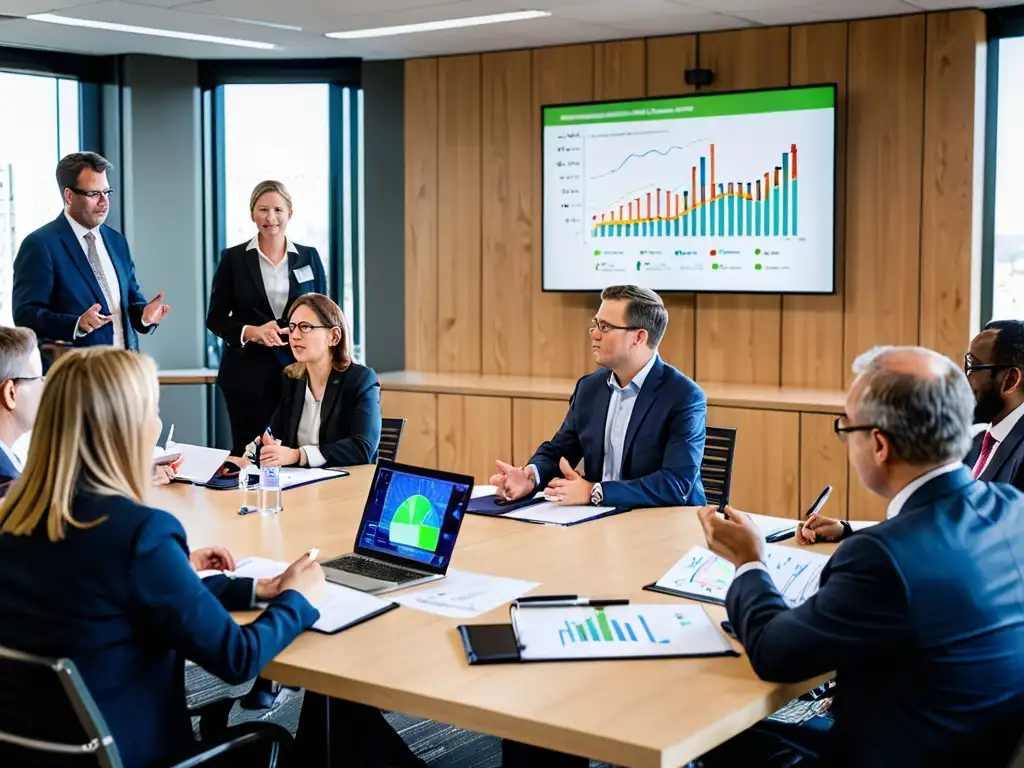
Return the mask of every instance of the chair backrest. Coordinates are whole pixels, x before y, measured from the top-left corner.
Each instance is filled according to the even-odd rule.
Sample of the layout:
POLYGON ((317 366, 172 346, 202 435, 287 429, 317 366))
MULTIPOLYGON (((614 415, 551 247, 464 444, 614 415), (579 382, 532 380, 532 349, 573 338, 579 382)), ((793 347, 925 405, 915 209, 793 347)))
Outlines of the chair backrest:
POLYGON ((378 458, 382 458, 389 461, 397 461, 399 446, 403 430, 406 422, 406 418, 382 418, 382 424, 381 437, 379 442, 378 453, 378 458))
POLYGON ((102 716, 73 662, 68 659, 47 659, 0 646, 0 765, 33 768, 76 768, 81 767, 120 768, 122 764, 117 748, 102 716))
POLYGON ((1024 768, 1024 736, 1021 740, 1007 768, 1024 768))
POLYGON ((708 506, 719 506, 723 500, 728 503, 737 432, 735 428, 710 427, 706 427, 706 439, 704 453, 701 465, 701 478, 708 506))

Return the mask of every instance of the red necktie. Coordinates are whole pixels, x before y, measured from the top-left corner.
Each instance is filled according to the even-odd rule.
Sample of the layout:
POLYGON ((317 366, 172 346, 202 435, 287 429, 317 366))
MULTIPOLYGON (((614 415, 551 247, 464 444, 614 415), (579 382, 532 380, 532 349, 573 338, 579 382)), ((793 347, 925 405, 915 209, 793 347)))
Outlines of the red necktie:
POLYGON ((996 440, 992 436, 990 431, 986 431, 983 440, 980 452, 977 460, 972 470, 972 477, 977 480, 982 473, 987 463, 989 457, 996 444, 996 440))

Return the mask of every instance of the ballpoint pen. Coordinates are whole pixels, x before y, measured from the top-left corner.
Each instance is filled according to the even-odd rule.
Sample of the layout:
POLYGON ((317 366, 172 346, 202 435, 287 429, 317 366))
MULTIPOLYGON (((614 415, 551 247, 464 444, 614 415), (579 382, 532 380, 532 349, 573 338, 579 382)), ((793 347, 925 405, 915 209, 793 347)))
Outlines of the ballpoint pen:
POLYGON ((165 442, 164 447, 165 451, 169 451, 173 443, 173 437, 175 426, 173 422, 169 429, 165 442))
POLYGON ((310 560, 315 561, 319 553, 319 549, 314 547, 307 553, 310 560))
POLYGON ((622 605, 629 605, 629 600, 624 598, 602 599, 574 598, 574 599, 537 600, 525 602, 517 599, 516 604, 521 607, 604 607, 622 605))

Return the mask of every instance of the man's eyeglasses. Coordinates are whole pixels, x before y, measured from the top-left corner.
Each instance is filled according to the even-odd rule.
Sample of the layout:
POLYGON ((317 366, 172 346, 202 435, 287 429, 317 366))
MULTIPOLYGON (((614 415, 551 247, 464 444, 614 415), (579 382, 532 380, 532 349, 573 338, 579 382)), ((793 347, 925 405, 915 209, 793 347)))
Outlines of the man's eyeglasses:
POLYGON ((976 363, 969 353, 964 356, 964 364, 963 368, 965 375, 969 376, 976 371, 985 370, 990 370, 994 371, 1011 368, 1015 366, 995 364, 976 363))
POLYGON ((70 187, 72 192, 78 195, 92 199, 96 199, 102 196, 109 199, 113 195, 114 191, 111 187, 103 190, 91 190, 87 191, 76 187, 70 187))
POLYGON ((849 425, 845 424, 845 416, 840 416, 835 419, 834 424, 834 431, 839 439, 845 443, 847 440, 847 435, 853 432, 877 430, 882 431, 875 425, 849 425))
POLYGON ((310 333, 314 329, 330 329, 338 326, 322 325, 314 325, 307 322, 301 322, 299 323, 289 323, 288 327, 290 332, 300 331, 304 334, 310 333))
POLYGON ((631 331, 642 330, 638 327, 632 326, 620 326, 605 322, 595 317, 590 322, 589 329, 590 333, 596 330, 603 334, 615 330, 631 331))
POLYGON ((7 380, 17 385, 18 384, 23 382, 40 381, 45 381, 46 375, 39 375, 41 376, 23 377, 12 377, 7 380))

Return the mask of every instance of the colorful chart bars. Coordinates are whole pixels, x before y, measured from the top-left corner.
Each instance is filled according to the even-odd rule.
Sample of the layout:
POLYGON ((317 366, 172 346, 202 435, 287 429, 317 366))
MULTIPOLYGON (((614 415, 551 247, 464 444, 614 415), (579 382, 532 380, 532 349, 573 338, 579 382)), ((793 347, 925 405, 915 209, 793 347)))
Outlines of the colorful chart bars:
POLYGON ((631 623, 626 621, 609 620, 602 608, 594 608, 594 615, 581 622, 565 621, 565 628, 559 630, 559 638, 562 646, 578 643, 609 643, 634 642, 669 643, 667 639, 657 639, 643 615, 638 613, 636 619, 642 629, 640 636, 635 632, 631 623))
POLYGON ((798 212, 797 145, 792 143, 789 150, 781 155, 781 163, 755 181, 716 181, 715 144, 710 144, 707 156, 701 156, 698 163, 691 167, 690 188, 686 191, 684 183, 669 189, 657 187, 612 210, 592 216, 591 232, 593 237, 795 237, 799 235, 798 212))

